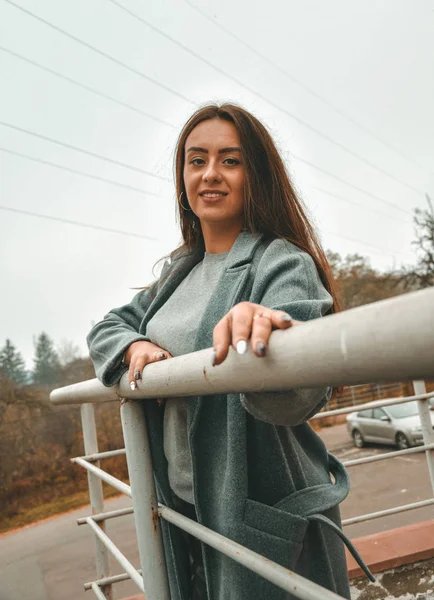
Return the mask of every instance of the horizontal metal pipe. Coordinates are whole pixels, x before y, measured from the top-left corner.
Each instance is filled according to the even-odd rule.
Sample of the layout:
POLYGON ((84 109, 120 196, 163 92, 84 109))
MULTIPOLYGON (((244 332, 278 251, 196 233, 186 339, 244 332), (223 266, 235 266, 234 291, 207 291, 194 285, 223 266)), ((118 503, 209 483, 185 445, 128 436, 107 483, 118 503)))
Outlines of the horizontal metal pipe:
POLYGON ((383 399, 339 409, 336 409, 328 411, 323 411, 316 414, 312 419, 317 419, 356 412, 360 410, 367 410, 373 408, 378 408, 386 406, 390 406, 399 404, 403 404, 414 401, 421 400, 427 400, 434 397, 434 392, 427 393, 404 397, 399 397, 387 399, 383 399))
POLYGON ((91 528, 97 537, 102 541, 105 546, 130 577, 132 580, 143 593, 144 589, 142 576, 121 552, 117 547, 92 519, 91 517, 87 517, 87 523, 91 528))
MULTIPOLYGON (((91 589, 93 584, 100 586, 117 583, 130 579, 130 576, 126 573, 122 573, 124 574, 120 574, 104 578, 90 582, 84 583, 84 588, 86 591, 91 589)), ((136 571, 141 575, 141 568, 136 571)))
POLYGON ((50 397, 53 404, 61 404, 106 401, 118 396, 132 399, 145 398, 204 395, 233 392, 286 390, 291 388, 320 387, 327 385, 349 385, 375 381, 387 382, 396 381, 398 373, 400 381, 434 378, 434 288, 403 295, 313 320, 287 330, 272 332, 266 358, 255 357, 250 348, 245 355, 239 355, 231 349, 224 363, 216 367, 211 366, 212 348, 146 366, 138 390, 131 391, 126 373, 117 388, 105 388, 95 380, 79 383, 53 391, 50 397), (411 323, 411 336, 403 326, 403 322, 411 323))
POLYGON ((347 467, 374 462, 390 459, 398 457, 409 454, 418 453, 428 450, 434 450, 434 444, 428 444, 430 445, 425 445, 414 447, 408 449, 402 450, 371 456, 366 457, 342 462, 347 467))
POLYGON ((116 450, 103 452, 100 452, 87 455, 78 457, 84 460, 92 462, 95 461, 106 458, 112 457, 114 456, 125 455, 125 449, 120 449, 116 450))
POLYGON ((106 596, 104 595, 99 586, 95 583, 94 582, 91 586, 91 588, 98 600, 107 600, 106 596))
POLYGON ((104 386, 96 379, 92 379, 86 381, 55 389, 50 394, 50 399, 53 404, 99 403, 113 401, 119 401, 119 397, 115 388, 108 388, 104 386))
POLYGON ((117 489, 131 498, 131 487, 115 477, 109 474, 100 468, 92 464, 81 458, 77 457, 78 458, 72 458, 71 461, 76 463, 98 476, 101 479, 116 489, 117 489))
POLYGON ((293 572, 277 564, 231 540, 176 512, 159 504, 159 513, 162 518, 178 527, 248 568, 279 587, 291 593, 296 597, 303 600, 342 600, 340 596, 293 572))
MULTIPOLYGON (((99 522, 118 517, 128 515, 134 512, 133 506, 128 508, 120 509, 96 514, 91 517, 95 522, 99 522)), ((85 517, 77 519, 77 524, 80 525, 87 524, 86 519, 89 517, 85 517)))
POLYGON ((404 505, 390 509, 385 509, 385 510, 363 515, 358 517, 350 518, 342 521, 342 525, 345 526, 370 520, 406 511, 424 507, 429 506, 434 504, 434 499, 426 500, 404 505))

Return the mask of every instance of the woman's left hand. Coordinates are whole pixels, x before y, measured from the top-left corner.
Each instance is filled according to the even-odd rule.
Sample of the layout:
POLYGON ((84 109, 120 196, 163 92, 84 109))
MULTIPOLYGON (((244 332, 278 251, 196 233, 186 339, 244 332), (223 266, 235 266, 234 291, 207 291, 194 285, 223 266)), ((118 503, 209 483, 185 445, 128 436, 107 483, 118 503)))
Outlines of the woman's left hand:
POLYGON ((301 322, 295 321, 285 311, 274 310, 249 302, 243 302, 234 306, 215 326, 213 336, 213 365, 219 365, 224 361, 228 353, 230 345, 240 354, 244 354, 247 349, 247 342, 250 338, 253 351, 259 358, 265 356, 270 335, 273 329, 287 329, 301 322))

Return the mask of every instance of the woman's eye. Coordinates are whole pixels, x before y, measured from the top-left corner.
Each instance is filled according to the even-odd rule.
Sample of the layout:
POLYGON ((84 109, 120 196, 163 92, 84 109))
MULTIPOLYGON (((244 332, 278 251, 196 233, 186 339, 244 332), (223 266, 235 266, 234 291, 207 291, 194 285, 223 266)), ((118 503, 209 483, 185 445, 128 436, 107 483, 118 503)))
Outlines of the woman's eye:
POLYGON ((193 158, 190 162, 190 164, 197 165, 203 165, 204 163, 205 162, 203 158, 197 157, 198 158, 193 158))
POLYGON ((234 158, 226 158, 224 162, 230 166, 234 166, 235 165, 240 164, 240 161, 234 158))

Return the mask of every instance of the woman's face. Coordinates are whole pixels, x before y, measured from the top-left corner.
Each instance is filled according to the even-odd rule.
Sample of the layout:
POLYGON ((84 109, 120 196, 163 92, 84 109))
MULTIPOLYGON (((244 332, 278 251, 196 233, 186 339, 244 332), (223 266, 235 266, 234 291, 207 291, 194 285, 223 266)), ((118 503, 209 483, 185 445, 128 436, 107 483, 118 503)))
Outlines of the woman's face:
POLYGON ((214 224, 239 225, 241 229, 244 224, 244 195, 245 167, 242 161, 240 142, 236 127, 230 122, 218 119, 205 120, 195 127, 187 138, 185 146, 184 180, 188 201, 193 211, 201 221, 202 225, 206 223, 214 224))

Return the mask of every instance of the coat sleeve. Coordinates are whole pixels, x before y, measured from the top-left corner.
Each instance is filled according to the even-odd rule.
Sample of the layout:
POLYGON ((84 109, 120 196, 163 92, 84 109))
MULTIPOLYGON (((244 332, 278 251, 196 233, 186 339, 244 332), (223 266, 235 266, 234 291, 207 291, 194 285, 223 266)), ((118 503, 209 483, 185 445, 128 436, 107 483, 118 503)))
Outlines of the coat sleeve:
MULTIPOLYGON (((87 336, 87 340, 90 356, 94 365, 96 376, 105 386, 112 386, 118 382, 127 368, 122 362, 125 351, 135 341, 152 341, 139 332, 141 323, 150 305, 158 292, 159 280, 156 280, 153 284, 137 293, 129 304, 111 310, 103 319, 94 326, 87 336)), ((168 268, 167 262, 162 271, 160 281, 166 275, 168 268)))
MULTIPOLYGON (((259 263, 252 291, 251 301, 275 310, 283 310, 292 316, 295 320, 304 321, 321 317, 330 309, 333 303, 332 298, 323 285, 313 260, 309 255, 285 240, 274 240, 266 250, 259 263)), ((314 388, 310 389, 294 389, 282 392, 248 393, 241 395, 242 405, 256 418, 277 425, 294 426, 302 423, 309 419, 327 403, 331 394, 330 388, 314 388)))

